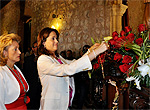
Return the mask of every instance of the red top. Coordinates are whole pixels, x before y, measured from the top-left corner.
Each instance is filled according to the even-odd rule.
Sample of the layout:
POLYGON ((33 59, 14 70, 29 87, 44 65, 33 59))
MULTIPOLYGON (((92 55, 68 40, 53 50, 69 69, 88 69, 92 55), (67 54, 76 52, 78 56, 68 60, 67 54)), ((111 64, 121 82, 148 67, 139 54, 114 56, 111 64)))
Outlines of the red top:
POLYGON ((58 61, 60 64, 63 64, 61 60, 59 58, 58 61))
MULTIPOLYGON (((19 72, 19 71, 18 71, 18 74, 17 72, 17 71, 15 68, 12 72, 11 68, 10 70, 15 77, 19 83, 20 87, 20 95, 17 100, 16 100, 13 102, 9 104, 5 104, 5 105, 7 109, 7 110, 11 109, 12 110, 20 109, 23 110, 27 110, 27 106, 26 105, 24 102, 25 93, 24 88, 18 77, 14 74, 14 71, 17 75, 19 74, 24 85, 26 90, 28 89, 28 87, 27 83, 22 76, 19 72)), ((30 101, 30 99, 27 95, 27 99, 26 103, 29 103, 30 101)))

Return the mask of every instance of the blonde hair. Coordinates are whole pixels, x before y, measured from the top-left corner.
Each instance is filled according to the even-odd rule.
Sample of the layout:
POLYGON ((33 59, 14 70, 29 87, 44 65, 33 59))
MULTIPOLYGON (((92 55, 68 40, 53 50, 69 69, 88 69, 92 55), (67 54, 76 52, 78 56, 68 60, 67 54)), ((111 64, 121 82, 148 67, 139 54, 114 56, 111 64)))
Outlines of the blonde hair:
POLYGON ((2 66, 6 65, 8 58, 7 59, 4 55, 4 50, 8 51, 7 50, 8 48, 7 47, 11 45, 12 45, 13 40, 14 41, 17 41, 19 44, 21 40, 21 37, 16 34, 12 33, 10 34, 5 34, 0 36, 0 66, 2 66))

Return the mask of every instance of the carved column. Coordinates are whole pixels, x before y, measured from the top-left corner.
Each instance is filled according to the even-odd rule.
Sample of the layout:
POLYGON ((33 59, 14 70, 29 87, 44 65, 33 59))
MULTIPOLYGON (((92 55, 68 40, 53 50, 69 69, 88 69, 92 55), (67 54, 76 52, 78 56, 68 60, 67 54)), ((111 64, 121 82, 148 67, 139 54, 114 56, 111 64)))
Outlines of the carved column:
POLYGON ((150 30, 150 0, 144 0, 145 6, 144 20, 146 24, 147 25, 149 30, 150 30))
POLYGON ((121 0, 114 0, 112 3, 112 5, 110 15, 110 34, 111 36, 112 32, 117 31, 119 34, 122 29, 122 17, 128 7, 129 6, 123 5, 121 0))

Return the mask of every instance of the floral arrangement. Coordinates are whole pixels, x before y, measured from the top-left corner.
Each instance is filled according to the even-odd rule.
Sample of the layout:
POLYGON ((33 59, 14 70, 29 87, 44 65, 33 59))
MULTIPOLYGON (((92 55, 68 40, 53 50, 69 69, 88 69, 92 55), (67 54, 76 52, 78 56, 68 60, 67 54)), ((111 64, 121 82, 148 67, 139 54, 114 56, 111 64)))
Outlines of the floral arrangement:
MULTIPOLYGON (((149 87, 150 85, 150 34, 145 24, 140 24, 138 27, 138 31, 139 33, 137 35, 133 33, 132 32, 132 28, 130 28, 130 26, 125 27, 125 31, 123 30, 122 30, 119 35, 116 31, 112 33, 112 37, 105 37, 104 40, 108 41, 112 50, 113 50, 113 53, 111 53, 113 57, 113 60, 119 64, 119 67, 118 67, 122 73, 123 73, 126 80, 124 80, 124 82, 129 81, 134 81, 138 89, 141 89, 140 84, 147 84, 145 85, 149 87)), ((101 70, 103 71, 104 62, 106 62, 105 57, 105 53, 104 53, 100 55, 93 64, 93 71, 101 70)), ((92 38, 92 42, 94 43, 94 41, 92 38)))
POLYGON ((133 50, 138 57, 137 59, 131 68, 127 70, 127 76, 126 81, 133 81, 133 79, 136 85, 136 89, 137 87, 140 91, 141 89, 140 83, 141 85, 145 84, 145 86, 149 87, 150 85, 150 33, 146 27, 146 25, 142 24, 141 23, 138 27, 139 34, 133 38, 135 39, 130 43, 130 42, 126 44, 124 44, 124 47, 126 47, 133 50))

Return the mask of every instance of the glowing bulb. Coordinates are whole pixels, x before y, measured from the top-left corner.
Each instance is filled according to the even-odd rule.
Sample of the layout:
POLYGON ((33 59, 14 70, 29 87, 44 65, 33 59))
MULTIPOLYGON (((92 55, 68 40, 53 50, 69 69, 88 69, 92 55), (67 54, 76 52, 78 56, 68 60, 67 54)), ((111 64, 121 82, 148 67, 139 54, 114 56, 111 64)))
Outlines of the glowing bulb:
POLYGON ((55 29, 55 26, 54 28, 53 24, 51 28, 55 29))
POLYGON ((57 27, 58 29, 59 25, 57 22, 57 27))

